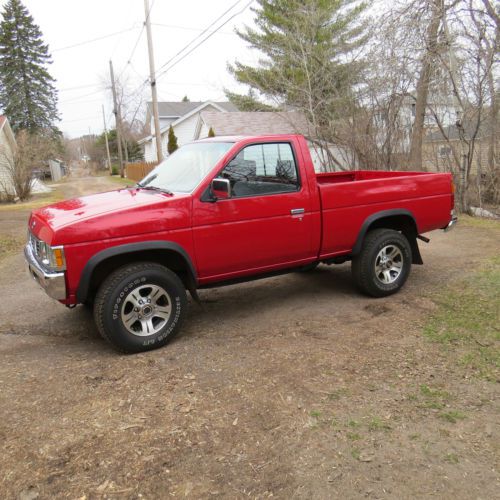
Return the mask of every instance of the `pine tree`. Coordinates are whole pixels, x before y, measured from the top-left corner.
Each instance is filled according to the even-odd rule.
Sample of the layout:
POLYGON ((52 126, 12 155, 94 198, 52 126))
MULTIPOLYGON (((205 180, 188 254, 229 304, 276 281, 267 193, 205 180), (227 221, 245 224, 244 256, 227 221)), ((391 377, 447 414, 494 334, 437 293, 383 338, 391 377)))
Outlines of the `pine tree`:
POLYGON ((255 91, 251 87, 246 95, 241 95, 225 89, 225 94, 227 98, 231 103, 235 105, 238 110, 244 112, 267 111, 275 111, 274 107, 267 104, 261 102, 257 99, 255 91))
POLYGON ((255 22, 257 29, 250 28, 237 32, 241 38, 264 55, 256 67, 237 62, 228 67, 238 82, 249 86, 250 92, 246 97, 228 93, 232 101, 249 109, 259 109, 259 97, 284 109, 295 109, 303 112, 316 128, 327 128, 332 119, 343 115, 343 106, 351 99, 360 75, 361 66, 354 56, 361 45, 366 43, 365 25, 362 19, 366 4, 355 0, 257 0, 259 6, 253 9, 256 15, 255 22))
POLYGON ((54 124, 58 120, 57 107, 57 93, 54 85, 55 81, 46 69, 52 61, 48 51, 48 46, 42 41, 42 33, 27 10, 19 0, 9 0, 4 7, 0 24, 0 107, 7 116, 14 131, 26 130, 31 133, 48 132, 59 132, 54 124))
POLYGON ((209 129, 208 136, 206 137, 215 137, 215 133, 213 128, 211 126, 209 129))
POLYGON ((182 100, 182 102, 190 102, 190 101, 187 95, 185 95, 182 100))
POLYGON ((169 154, 171 154, 178 149, 177 137, 176 137, 173 129, 171 125, 168 132, 168 140, 167 149, 169 154))

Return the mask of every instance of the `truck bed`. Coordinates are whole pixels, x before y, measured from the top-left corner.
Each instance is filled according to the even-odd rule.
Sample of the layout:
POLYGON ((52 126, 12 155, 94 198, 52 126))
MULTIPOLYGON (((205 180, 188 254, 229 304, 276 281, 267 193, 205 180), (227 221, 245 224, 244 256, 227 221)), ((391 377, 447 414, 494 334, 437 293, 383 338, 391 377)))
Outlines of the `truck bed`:
POLYGON ((426 172, 393 171, 378 171, 357 170, 353 171, 347 171, 327 173, 317 173, 316 176, 318 184, 332 184, 359 181, 380 179, 388 179, 400 177, 417 176, 426 175, 426 172))
POLYGON ((452 205, 450 185, 452 181, 451 174, 398 171, 370 171, 358 170, 354 171, 316 174, 322 209, 323 235, 320 256, 325 257, 346 254, 350 252, 354 245, 361 226, 370 215, 380 211, 405 210, 412 214, 417 223, 417 233, 423 233, 446 226, 449 222, 452 205))

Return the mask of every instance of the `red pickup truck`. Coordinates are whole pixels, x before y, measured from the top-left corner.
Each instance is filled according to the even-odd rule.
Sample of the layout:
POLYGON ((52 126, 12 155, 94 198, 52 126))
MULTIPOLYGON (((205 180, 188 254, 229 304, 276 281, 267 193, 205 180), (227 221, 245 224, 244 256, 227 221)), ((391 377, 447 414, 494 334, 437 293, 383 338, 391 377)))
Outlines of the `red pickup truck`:
POLYGON ((408 278, 411 264, 422 264, 417 238, 428 240, 420 234, 439 228, 446 229, 454 226, 454 190, 451 175, 444 173, 368 171, 351 171, 316 174, 305 138, 298 135, 252 137, 220 137, 202 140, 184 146, 170 156, 135 186, 60 202, 33 212, 29 221, 29 241, 24 250, 30 273, 51 297, 70 307, 80 303, 92 306, 96 323, 101 334, 118 349, 127 352, 138 352, 162 346, 179 330, 187 308, 187 289, 197 301, 197 289, 222 285, 292 271, 313 269, 318 263, 334 264, 352 261, 352 275, 359 289, 374 297, 386 296, 399 290, 408 278))

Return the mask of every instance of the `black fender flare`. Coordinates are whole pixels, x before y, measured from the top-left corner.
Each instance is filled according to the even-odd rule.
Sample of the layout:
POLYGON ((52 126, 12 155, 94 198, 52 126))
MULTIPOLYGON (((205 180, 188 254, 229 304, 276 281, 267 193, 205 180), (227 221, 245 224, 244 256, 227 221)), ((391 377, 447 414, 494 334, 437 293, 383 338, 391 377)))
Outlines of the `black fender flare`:
POLYGON ((96 267, 105 260, 120 255, 131 254, 138 252, 152 250, 165 250, 177 252, 183 258, 186 263, 195 287, 197 282, 197 276, 195 268, 187 251, 180 245, 174 242, 159 240, 150 241, 118 245, 107 248, 95 254, 88 260, 81 273, 76 296, 79 303, 86 302, 89 291, 92 275, 96 267))
POLYGON ((361 251, 364 239, 371 225, 377 221, 388 217, 401 216, 405 216, 412 220, 415 228, 415 234, 410 237, 409 242, 412 250, 413 262, 415 264, 423 264, 423 263, 416 238, 418 234, 418 227, 414 216, 412 212, 406 209, 393 209, 385 210, 372 214, 366 218, 362 225, 357 237, 356 242, 352 250, 352 256, 357 256, 361 251))

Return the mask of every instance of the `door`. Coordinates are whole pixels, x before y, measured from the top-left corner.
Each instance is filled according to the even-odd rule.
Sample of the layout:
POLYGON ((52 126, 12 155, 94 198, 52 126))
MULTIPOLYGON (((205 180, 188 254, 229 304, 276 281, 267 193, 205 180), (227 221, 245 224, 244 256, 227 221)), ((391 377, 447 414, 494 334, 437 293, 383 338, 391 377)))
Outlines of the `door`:
POLYGON ((193 232, 199 278, 203 281, 229 278, 259 270, 265 271, 309 260, 315 257, 312 247, 312 216, 307 180, 300 178, 295 152, 290 142, 254 144, 243 147, 216 177, 229 179, 231 187, 231 198, 212 202, 195 199, 193 209, 193 232))

